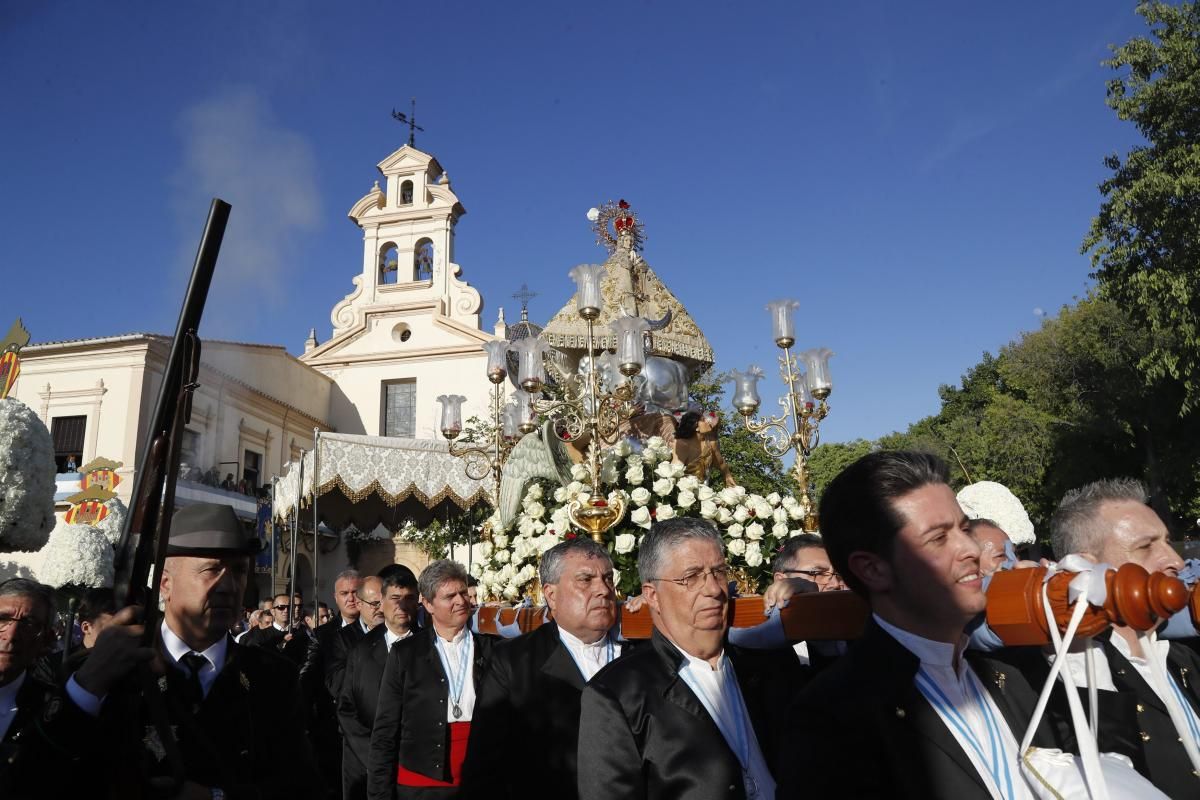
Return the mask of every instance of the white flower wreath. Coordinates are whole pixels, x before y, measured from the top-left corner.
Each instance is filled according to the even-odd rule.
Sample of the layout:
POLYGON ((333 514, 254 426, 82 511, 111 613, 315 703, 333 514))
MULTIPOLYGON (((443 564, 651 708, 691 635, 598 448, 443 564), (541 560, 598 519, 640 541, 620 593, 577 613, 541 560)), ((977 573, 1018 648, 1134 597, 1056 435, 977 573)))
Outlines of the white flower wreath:
POLYGON ((0 551, 36 551, 46 544, 50 532, 55 525, 54 496, 56 490, 54 452, 49 430, 33 411, 15 398, 0 399, 0 551))

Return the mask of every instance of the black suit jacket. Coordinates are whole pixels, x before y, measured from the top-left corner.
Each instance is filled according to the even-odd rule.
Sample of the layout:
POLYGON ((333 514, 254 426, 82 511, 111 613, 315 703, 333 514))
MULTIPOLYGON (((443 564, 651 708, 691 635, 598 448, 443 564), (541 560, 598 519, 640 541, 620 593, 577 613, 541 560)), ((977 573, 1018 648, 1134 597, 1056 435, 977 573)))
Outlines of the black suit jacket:
MULTIPOLYGON (((541 797, 569 800, 578 796, 576 764, 581 694, 585 686, 583 676, 559 635, 558 625, 550 622, 525 635, 497 643, 492 652, 491 663, 476 704, 466 762, 463 769, 461 797, 494 800, 541 797), (537 769, 511 769, 508 762, 512 742, 535 742, 539 758, 537 769)), ((622 656, 628 655, 637 646, 624 642, 622 656)))
POLYGON ((343 796, 346 800, 365 798, 371 736, 378 703, 380 685, 388 657, 386 645, 386 625, 381 624, 362 637, 351 649, 347 657, 341 692, 337 704, 338 719, 343 735, 342 778, 343 796))
MULTIPOLYGON (((1193 768, 1179 738, 1182 734, 1176 731, 1163 702, 1137 670, 1109 640, 1111 634, 1100 641, 1117 692, 1099 692, 1100 748, 1129 754, 1139 771, 1164 793, 1177 800, 1200 797, 1200 780, 1193 773, 1193 768), (1131 738, 1141 753, 1131 753, 1127 747, 1131 738), (1130 727, 1126 721, 1134 718, 1137 722, 1130 727)), ((1200 713, 1200 658, 1188 648, 1172 642, 1167 659, 1167 671, 1195 712, 1200 713)))
POLYGON ((38 746, 37 720, 46 705, 57 693, 51 669, 40 670, 35 667, 27 671, 24 681, 16 696, 16 713, 0 743, 0 798, 18 798, 50 796, 57 792, 66 793, 65 785, 57 780, 57 765, 53 759, 53 753, 47 748, 38 746))
POLYGON ((300 671, 301 686, 309 697, 317 696, 322 686, 330 698, 337 698, 340 693, 342 679, 349 647, 365 635, 359 620, 343 625, 343 619, 339 616, 316 628, 300 671))
MULTIPOLYGON (((830 796, 862 798, 954 798, 987 800, 991 797, 964 750, 914 684, 920 660, 872 620, 862 638, 851 645, 847 654, 819 675, 806 688, 790 713, 787 757, 780 762, 778 799, 830 796)), ((1036 704, 1037 695, 1013 660, 1006 659, 1004 652, 984 654, 968 651, 965 657, 1002 714, 1019 745, 1036 704)), ((1073 745, 1054 725, 1048 711, 1034 741, 1036 745, 1073 751, 1073 745)))
MULTIPOLYGON (((170 722, 177 730, 186 778, 201 785, 223 789, 228 799, 315 798, 319 791, 312 754, 304 734, 295 667, 280 656, 255 647, 244 647, 229 639, 225 663, 208 693, 193 714, 184 706, 186 679, 180 670, 168 667, 165 679, 165 698, 170 722)), ((123 787, 133 774, 163 774, 162 751, 151 736, 140 684, 131 683, 114 690, 105 700, 98 718, 87 715, 63 694, 43 713, 39 729, 57 754, 58 762, 92 787, 123 787)))
MULTIPOLYGON (((371 800, 392 800, 398 765, 436 780, 449 781, 449 729, 446 723, 449 698, 449 682, 434 644, 434 630, 432 626, 396 643, 389 653, 379 691, 379 697, 370 744, 368 794, 371 800)), ((474 644, 472 674, 477 697, 487 673, 493 638, 472 633, 474 644)))
MULTIPOLYGON (((645 799, 699 800, 703 798, 745 798, 741 765, 706 710, 677 672, 687 658, 656 630, 649 645, 616 661, 594 676, 582 693, 578 743, 578 789, 580 800, 645 799)), ((732 662, 759 746, 769 766, 775 762, 783 715, 805 675, 792 650, 752 651, 726 644, 724 651, 732 662)))

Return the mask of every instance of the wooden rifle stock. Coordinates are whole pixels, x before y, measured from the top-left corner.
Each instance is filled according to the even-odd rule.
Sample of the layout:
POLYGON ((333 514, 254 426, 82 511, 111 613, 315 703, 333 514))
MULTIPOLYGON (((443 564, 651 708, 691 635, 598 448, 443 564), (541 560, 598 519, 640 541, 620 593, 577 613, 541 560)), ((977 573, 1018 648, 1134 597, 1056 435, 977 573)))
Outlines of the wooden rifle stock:
MULTIPOLYGON (((114 596, 126 605, 143 606, 143 646, 156 647, 159 625, 159 585, 167 550, 180 462, 183 429, 190 417, 192 394, 197 386, 200 358, 200 341, 197 334, 231 207, 229 203, 213 198, 174 335, 141 460, 136 465, 131 497, 131 509, 115 550, 114 596)), ((129 713, 136 714, 136 703, 144 702, 165 753, 170 775, 165 777, 145 777, 137 768, 120 771, 121 780, 109 790, 112 797, 129 798, 175 794, 185 779, 183 761, 157 680, 145 663, 136 671, 141 696, 131 696, 129 713)), ((127 743, 126 764, 142 764, 141 740, 127 743)))

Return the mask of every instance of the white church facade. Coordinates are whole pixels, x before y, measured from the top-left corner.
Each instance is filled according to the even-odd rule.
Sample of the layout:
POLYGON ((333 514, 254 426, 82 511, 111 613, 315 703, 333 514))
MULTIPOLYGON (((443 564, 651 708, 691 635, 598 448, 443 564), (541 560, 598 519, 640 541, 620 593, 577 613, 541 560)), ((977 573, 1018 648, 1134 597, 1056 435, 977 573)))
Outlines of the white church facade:
MULTIPOLYGON (((230 503, 248 522, 257 516, 256 491, 281 475, 312 444, 315 430, 373 436, 440 440, 438 394, 460 394, 474 399, 463 415, 484 414, 486 357, 480 345, 505 334, 502 322, 492 333, 480 329, 481 294, 461 279, 462 269, 453 261, 455 225, 466 211, 452 190, 446 172, 434 157, 406 144, 378 165, 383 178, 348 213, 364 234, 361 270, 353 279, 353 290, 331 309, 332 336, 320 343, 313 329, 299 358, 280 346, 204 340, 198 388, 183 445, 184 469, 178 493, 180 503, 210 500, 230 503)), ((58 512, 66 512, 65 498, 78 489, 79 476, 69 471, 100 456, 122 462, 118 496, 127 503, 170 346, 169 336, 135 333, 89 339, 32 344, 21 350, 21 372, 11 394, 37 412, 53 435, 59 472, 58 512)), ((344 543, 330 553, 321 550, 321 594, 328 599, 332 575, 349 562, 344 543)), ((419 567, 416 547, 397 545, 396 558, 419 567)), ((273 582, 264 576, 259 591, 280 589, 283 577, 277 572, 273 582)))

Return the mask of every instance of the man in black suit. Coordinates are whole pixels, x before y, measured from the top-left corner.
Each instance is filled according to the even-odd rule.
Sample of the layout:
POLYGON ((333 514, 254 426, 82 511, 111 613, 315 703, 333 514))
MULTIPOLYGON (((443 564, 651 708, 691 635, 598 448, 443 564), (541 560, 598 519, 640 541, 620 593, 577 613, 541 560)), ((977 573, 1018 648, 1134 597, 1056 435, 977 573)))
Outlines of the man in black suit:
POLYGON ((476 690, 485 676, 492 638, 472 633, 467 627, 471 614, 466 572, 462 565, 449 560, 432 561, 422 572, 418 582, 429 626, 412 637, 396 643, 390 651, 380 687, 369 756, 368 797, 374 800, 453 797, 457 794, 476 700, 476 690))
MULTIPOLYGON (((874 614, 862 638, 807 686, 791 713, 787 755, 780 763, 779 799, 836 796, 863 798, 952 798, 1032 797, 1018 769, 1018 748, 1036 702, 1036 694, 1018 670, 993 656, 965 653, 964 627, 985 608, 978 545, 968 533, 966 518, 949 486, 946 463, 927 453, 880 451, 861 458, 838 475, 824 490, 820 510, 822 533, 833 566, 851 588, 867 598, 874 614)), ((1034 743, 1052 748, 1063 744, 1048 738, 1048 724, 1034 743)))
POLYGON ((774 790, 773 762, 780 743, 780 720, 801 681, 801 668, 790 649, 751 652, 724 642, 729 622, 729 571, 721 536, 712 522, 694 518, 677 518, 655 523, 641 542, 638 559, 643 596, 656 627, 650 645, 610 664, 589 681, 582 694, 578 743, 578 790, 581 800, 624 798, 695 800, 710 798, 772 798, 774 790))
POLYGON ((150 781, 170 774, 169 743, 158 736, 140 681, 133 680, 138 665, 150 659, 160 662, 164 674, 157 684, 171 734, 177 738, 184 782, 175 796, 193 798, 314 798, 317 781, 303 727, 295 667, 277 654, 235 643, 227 633, 237 616, 258 539, 247 534, 230 506, 197 503, 175 514, 159 591, 165 609, 154 649, 142 649, 138 608, 123 608, 100 634, 90 656, 66 684, 65 694, 40 717, 39 732, 51 743, 63 770, 89 785, 148 796, 150 781))
POLYGON ((622 655, 622 644, 612 636, 616 611, 612 561, 605 547, 584 536, 559 543, 542 555, 539 572, 545 598, 554 618, 531 633, 496 645, 476 709, 463 776, 462 793, 463 798, 555 798, 569 800, 578 796, 576 766, 580 700, 586 682, 611 661, 622 655), (507 762, 512 741, 534 744, 539 755, 537 769, 510 769, 507 762))
POLYGON ((342 764, 342 795, 345 800, 365 800, 371 733, 373 728, 381 680, 389 651, 394 644, 413 635, 416 624, 419 591, 417 581, 409 570, 390 572, 387 578, 382 579, 382 604, 383 624, 376 626, 350 649, 338 702, 338 718, 343 733, 342 764))
POLYGON ((45 703, 54 691, 53 669, 39 660, 53 640, 52 616, 54 595, 49 587, 28 579, 14 578, 0 582, 0 797, 22 797, 39 795, 49 790, 43 783, 52 777, 36 759, 37 750, 29 751, 25 746, 45 703))
MULTIPOLYGON (((1130 754, 1139 771, 1172 799, 1200 797, 1200 781, 1182 743, 1184 735, 1200 741, 1200 659, 1185 645, 1163 641, 1153 645, 1128 627, 1118 626, 1093 640, 1101 656, 1095 662, 1098 691, 1099 748, 1130 754), (1164 699, 1151 686, 1150 656, 1159 660, 1173 686, 1163 687, 1178 699, 1189 727, 1187 731, 1177 731, 1168 714, 1164 699), (1129 753, 1130 734, 1140 752, 1129 753), (1126 723, 1130 718, 1137 720, 1132 727, 1126 723)), ((1055 553, 1061 557, 1077 552, 1114 568, 1133 562, 1149 571, 1177 575, 1184 562, 1171 546, 1166 526, 1149 504, 1145 486, 1133 479, 1101 480, 1066 493, 1052 517, 1050 528, 1055 553)), ((1068 665, 1079 680, 1086 679, 1085 652, 1068 653, 1068 665)))

